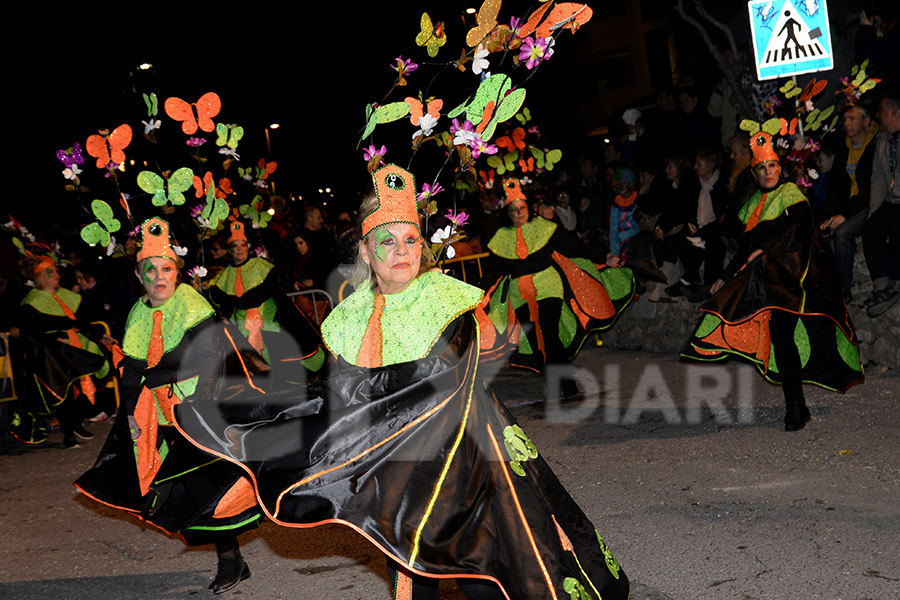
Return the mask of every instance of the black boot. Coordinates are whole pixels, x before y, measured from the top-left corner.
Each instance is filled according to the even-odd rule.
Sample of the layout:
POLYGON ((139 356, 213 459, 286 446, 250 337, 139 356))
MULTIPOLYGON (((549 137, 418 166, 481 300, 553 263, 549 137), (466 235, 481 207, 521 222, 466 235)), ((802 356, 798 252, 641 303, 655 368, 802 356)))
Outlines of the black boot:
POLYGON ((810 420, 811 416, 801 389, 795 390, 784 389, 786 412, 784 420, 784 428, 786 432, 802 430, 810 420))
POLYGON ((242 581, 249 578, 251 574, 249 568, 241 556, 237 540, 230 540, 229 542, 217 543, 216 547, 218 558, 218 566, 216 576, 208 588, 216 594, 221 594, 235 587, 242 581))

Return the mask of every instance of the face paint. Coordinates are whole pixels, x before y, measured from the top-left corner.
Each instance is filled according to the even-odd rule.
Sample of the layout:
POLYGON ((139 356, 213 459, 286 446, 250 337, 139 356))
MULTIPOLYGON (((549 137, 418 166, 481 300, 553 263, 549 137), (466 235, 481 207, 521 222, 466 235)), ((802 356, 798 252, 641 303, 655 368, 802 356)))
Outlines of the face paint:
POLYGON ((376 231, 376 235, 375 248, 374 253, 376 260, 382 263, 387 259, 387 254, 383 244, 389 240, 393 240, 393 236, 387 229, 382 228, 376 231))
POLYGON ((150 275, 150 272, 154 269, 153 265, 149 263, 145 263, 143 269, 143 273, 142 277, 144 282, 149 285, 153 283, 153 279, 150 275))

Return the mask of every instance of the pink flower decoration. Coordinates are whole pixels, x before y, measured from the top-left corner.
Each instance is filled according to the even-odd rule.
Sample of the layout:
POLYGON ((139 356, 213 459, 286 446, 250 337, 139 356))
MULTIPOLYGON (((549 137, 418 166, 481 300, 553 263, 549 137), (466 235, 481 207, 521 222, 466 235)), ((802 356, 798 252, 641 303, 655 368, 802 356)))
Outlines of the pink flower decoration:
POLYGON ((549 59, 553 52, 553 46, 555 42, 552 38, 540 38, 534 39, 529 36, 525 40, 520 48, 520 52, 518 57, 520 61, 526 61, 526 66, 529 70, 533 69, 543 61, 549 59))
POLYGON ((395 70, 401 75, 408 74, 414 72, 418 68, 418 64, 414 63, 410 58, 405 60, 401 57, 396 57, 396 64, 390 66, 395 70))
POLYGON ((445 216, 451 222, 458 227, 464 226, 468 221, 468 216, 466 212, 461 212, 454 214, 452 210, 448 210, 445 216))
POLYGON ((381 157, 385 156, 386 152, 386 146, 383 145, 379 150, 374 145, 370 145, 367 149, 364 150, 364 161, 369 162, 377 156, 381 157))
POLYGON ((472 149, 472 158, 478 158, 482 153, 487 154, 496 154, 498 151, 498 146, 484 142, 480 135, 476 134, 469 144, 472 149))
POLYGON ((430 184, 426 183, 422 186, 422 191, 417 196, 417 200, 421 201, 432 198, 436 194, 445 190, 437 183, 433 188, 430 184))
POLYGON ((198 137, 191 137, 185 142, 189 147, 193 147, 195 148, 200 146, 206 143, 206 139, 198 137))

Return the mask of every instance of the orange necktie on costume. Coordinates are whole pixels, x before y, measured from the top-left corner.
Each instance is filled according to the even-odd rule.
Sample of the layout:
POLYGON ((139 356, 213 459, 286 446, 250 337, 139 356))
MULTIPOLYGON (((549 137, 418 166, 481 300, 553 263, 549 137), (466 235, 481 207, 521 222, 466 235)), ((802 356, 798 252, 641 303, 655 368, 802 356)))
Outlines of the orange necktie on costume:
POLYGON ((518 258, 523 259, 527 258, 528 254, 528 248, 523 236, 521 226, 516 229, 517 240, 516 238, 516 254, 518 258))
MULTIPOLYGON (((80 378, 81 390, 88 398, 92 405, 95 401, 96 388, 90 376, 85 376, 80 378)), ((77 348, 83 348, 83 345, 74 328, 71 328, 65 331, 70 345, 77 348)), ((75 314, 68 305, 66 305, 55 293, 51 295, 56 301, 64 312, 65 316, 72 320, 76 319, 75 314)))
POLYGON ((241 267, 236 268, 237 273, 234 285, 234 291, 236 296, 240 297, 244 294, 245 290, 244 285, 242 280, 241 267))
POLYGON ((761 215, 762 209, 765 203, 767 197, 767 193, 763 193, 761 197, 760 201, 758 205, 754 211, 748 219, 745 229, 745 232, 753 229, 758 223, 761 215))
POLYGON ((164 353, 164 347, 161 326, 163 315, 161 311, 157 310, 152 314, 153 322, 153 326, 147 352, 147 364, 148 368, 155 367, 160 361, 164 353))
POLYGON ((382 352, 383 340, 383 334, 381 324, 381 319, 385 302, 383 294, 374 294, 374 309, 370 317, 357 358, 356 365, 368 368, 382 367, 383 362, 382 352))

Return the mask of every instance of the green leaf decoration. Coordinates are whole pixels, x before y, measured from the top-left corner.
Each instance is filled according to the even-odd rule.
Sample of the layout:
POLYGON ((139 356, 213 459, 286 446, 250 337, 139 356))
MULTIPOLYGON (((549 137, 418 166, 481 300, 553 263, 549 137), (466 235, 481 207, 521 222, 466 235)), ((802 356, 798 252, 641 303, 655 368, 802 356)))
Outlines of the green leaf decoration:
POLYGON ((240 140, 244 136, 244 131, 243 127, 236 125, 227 125, 223 123, 218 123, 215 130, 217 134, 216 143, 218 146, 223 147, 227 146, 232 149, 236 149, 240 140))
POLYGON ((473 99, 468 104, 458 107, 448 115, 451 119, 465 111, 467 120, 475 124, 480 124, 483 118, 484 111, 489 102, 495 102, 494 112, 489 122, 481 134, 482 140, 487 141, 492 137, 497 125, 513 117, 519 110, 524 102, 525 96, 525 90, 520 88, 510 92, 513 83, 507 74, 497 74, 484 79, 479 86, 473 99))
POLYGON ((91 246, 95 246, 99 243, 103 246, 109 245, 111 239, 110 234, 119 230, 121 226, 120 221, 114 218, 114 213, 112 208, 105 202, 101 200, 94 200, 91 205, 92 211, 94 215, 99 221, 90 224, 82 228, 80 235, 83 240, 91 246))
POLYGON ((24 243, 17 237, 12 237, 12 241, 13 243, 19 250, 24 251, 25 249, 24 243))
POLYGON ((219 223, 223 221, 228 217, 229 209, 227 202, 223 199, 216 196, 214 186, 210 186, 210 188, 207 192, 206 197, 206 203, 201 213, 201 217, 209 221, 209 229, 215 229, 218 227, 219 223))
POLYGON ((830 116, 834 113, 835 106, 833 105, 821 111, 817 109, 810 113, 807 123, 808 128, 814 131, 818 130, 822 123, 830 116))
POLYGON ((402 101, 376 107, 370 114, 367 107, 367 121, 365 129, 360 140, 361 141, 368 137, 374 130, 377 125, 393 122, 403 118, 408 115, 410 108, 407 103, 402 101))
POLYGON ((142 171, 137 178, 138 186, 144 191, 153 195, 151 203, 155 206, 164 206, 167 202, 175 206, 184 204, 185 200, 183 193, 192 187, 193 181, 193 171, 186 166, 175 171, 167 181, 159 175, 150 171, 142 171))
POLYGON ((484 141, 489 140, 493 135, 498 124, 506 121, 513 117, 519 110, 524 103, 526 91, 523 87, 511 92, 503 98, 499 106, 496 107, 493 116, 481 134, 484 141))
POLYGON ((860 93, 865 93, 871 90, 877 85, 878 81, 870 79, 861 84, 859 87, 860 93))
POLYGON ((751 137, 760 130, 760 124, 756 121, 745 119, 741 121, 739 127, 740 129, 748 132, 751 137))
POLYGON ((432 200, 428 203, 426 210, 426 214, 428 217, 432 216, 437 213, 438 209, 436 201, 432 200))
POLYGON ((143 98, 147 107, 148 112, 148 116, 153 117, 157 116, 158 112, 158 101, 157 97, 155 93, 152 93, 148 96, 145 92, 143 98))

